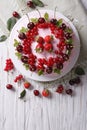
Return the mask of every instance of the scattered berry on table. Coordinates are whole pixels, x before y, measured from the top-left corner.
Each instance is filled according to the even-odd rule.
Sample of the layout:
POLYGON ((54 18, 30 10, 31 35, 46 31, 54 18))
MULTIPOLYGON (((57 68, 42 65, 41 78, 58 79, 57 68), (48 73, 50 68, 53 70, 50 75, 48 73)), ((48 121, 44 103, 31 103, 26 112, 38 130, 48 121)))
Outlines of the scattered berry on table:
POLYGON ((48 89, 44 89, 42 92, 42 94, 44 97, 48 97, 50 93, 48 89))
POLYGON ((13 85, 9 84, 7 84, 6 87, 8 89, 12 89, 13 87, 13 85))
POLYGON ((6 59, 6 65, 4 69, 4 71, 9 71, 15 68, 14 67, 12 60, 9 58, 10 59, 6 59))
POLYGON ((23 78, 23 76, 21 74, 17 76, 16 77, 14 80, 14 82, 17 82, 22 80, 23 78))
POLYGON ((39 96, 40 92, 39 94, 39 90, 34 90, 33 92, 35 96, 39 96))
POLYGON ((15 11, 12 13, 13 17, 18 18, 20 17, 19 13, 16 11, 15 11))
POLYGON ((35 6, 33 2, 32 1, 28 1, 27 4, 27 6, 31 8, 35 8, 35 6))
POLYGON ((72 96, 73 92, 73 90, 71 89, 66 89, 66 94, 67 94, 72 96))
POLYGON ((26 89, 30 88, 31 84, 28 82, 24 82, 24 86, 26 89))
POLYGON ((63 85, 59 85, 57 89, 56 90, 57 93, 63 93, 64 91, 64 86, 63 85))

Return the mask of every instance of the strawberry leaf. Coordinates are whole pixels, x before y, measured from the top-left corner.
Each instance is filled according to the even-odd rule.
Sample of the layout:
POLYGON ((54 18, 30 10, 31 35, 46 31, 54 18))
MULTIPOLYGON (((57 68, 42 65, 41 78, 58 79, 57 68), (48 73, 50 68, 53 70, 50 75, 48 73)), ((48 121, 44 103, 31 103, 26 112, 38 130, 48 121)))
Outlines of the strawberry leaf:
POLYGON ((23 90, 20 94, 20 98, 23 98, 26 94, 26 90, 23 90))
POLYGON ((44 3, 42 1, 38 0, 32 0, 32 1, 35 5, 40 7, 44 7, 44 3))
POLYGON ((75 74, 80 75, 84 75, 85 73, 84 69, 79 66, 77 66, 75 70, 75 74))
POLYGON ((11 31, 16 22, 16 19, 13 17, 12 17, 8 19, 7 23, 7 27, 9 31, 11 31))
POLYGON ((6 40, 7 38, 7 36, 6 35, 2 35, 0 38, 0 42, 2 42, 6 40))

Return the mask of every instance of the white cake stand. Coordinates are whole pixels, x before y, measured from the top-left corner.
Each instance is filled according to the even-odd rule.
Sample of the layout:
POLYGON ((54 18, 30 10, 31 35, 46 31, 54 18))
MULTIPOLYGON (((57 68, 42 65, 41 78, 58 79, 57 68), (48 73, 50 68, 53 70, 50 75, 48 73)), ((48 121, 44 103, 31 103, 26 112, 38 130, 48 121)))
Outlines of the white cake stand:
MULTIPOLYGON (((14 39, 18 39, 18 35, 17 30, 19 30, 23 27, 26 27, 28 22, 29 22, 27 17, 26 16, 25 14, 17 23, 16 23, 11 32, 10 37, 9 43, 10 55, 12 60, 14 64, 17 69, 18 70, 25 76, 28 78, 39 81, 52 81, 60 78, 65 75, 72 69, 76 62, 78 58, 80 51, 80 41, 78 33, 75 27, 70 20, 60 13, 58 12, 56 12, 56 18, 60 19, 59 18, 65 19, 63 20, 66 21, 67 24, 72 28, 74 35, 74 47, 72 51, 71 55, 69 59, 64 65, 64 67, 61 73, 62 74, 50 74, 38 76, 39 75, 35 73, 25 69, 25 68, 22 64, 20 60, 18 60, 18 59, 15 55, 14 39)), ((43 15, 47 12, 49 14, 50 18, 53 18, 54 16, 54 11, 50 10, 40 10, 41 15, 43 18, 43 15)), ((33 11, 29 13, 28 12, 29 18, 38 18, 40 17, 37 11, 33 11)))

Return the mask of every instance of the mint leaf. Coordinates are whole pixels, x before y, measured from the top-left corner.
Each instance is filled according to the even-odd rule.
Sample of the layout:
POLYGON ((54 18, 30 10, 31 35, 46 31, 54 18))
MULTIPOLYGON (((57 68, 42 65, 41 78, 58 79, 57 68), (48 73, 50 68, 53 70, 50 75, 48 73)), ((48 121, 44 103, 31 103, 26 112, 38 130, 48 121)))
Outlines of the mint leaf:
POLYGON ((56 25, 59 27, 62 25, 63 20, 61 19, 58 20, 56 25))
POLYGON ((38 22, 38 18, 31 18, 31 22, 36 23, 38 22))
POLYGON ((71 39, 67 39, 66 41, 68 44, 72 44, 73 40, 70 38, 71 39))
POLYGON ((26 90, 23 90, 20 94, 20 98, 23 98, 26 94, 26 90))
POLYGON ((26 70, 29 70, 29 64, 22 64, 25 66, 26 70))
POLYGON ((39 69, 41 70, 38 70, 38 74, 39 76, 43 74, 43 70, 39 69))
POLYGON ((24 27, 22 27, 20 31, 22 34, 22 32, 25 33, 29 30, 28 29, 24 27))
POLYGON ((85 73, 84 69, 79 66, 77 66, 75 70, 75 74, 80 75, 84 75, 85 73))
POLYGON ((20 43, 15 39, 14 40, 14 47, 17 47, 20 43))
POLYGON ((17 52, 14 54, 19 58, 17 59, 21 59, 22 55, 21 53, 17 52))
POLYGON ((66 28, 65 32, 69 33, 73 33, 73 30, 68 27, 69 28, 66 28))
POLYGON ((48 22, 49 18, 49 14, 46 12, 44 15, 45 20, 47 20, 48 22))
POLYGON ((12 17, 8 19, 7 24, 7 28, 10 32, 11 31, 16 22, 16 19, 13 17, 12 17))
POLYGON ((54 69, 54 73, 60 74, 60 70, 56 68, 54 69))
POLYGON ((32 0, 32 1, 35 5, 40 7, 44 7, 44 3, 42 1, 38 0, 32 0))
POLYGON ((7 38, 7 36, 6 35, 2 35, 0 38, 0 42, 2 42, 6 40, 7 38))

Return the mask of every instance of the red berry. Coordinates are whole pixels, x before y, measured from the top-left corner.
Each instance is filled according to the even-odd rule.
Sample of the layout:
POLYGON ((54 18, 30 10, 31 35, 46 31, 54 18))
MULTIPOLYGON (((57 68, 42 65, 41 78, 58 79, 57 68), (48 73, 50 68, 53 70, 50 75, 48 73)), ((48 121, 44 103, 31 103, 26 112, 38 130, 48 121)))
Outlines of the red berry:
POLYGON ((40 43, 44 43, 44 41, 43 37, 38 37, 37 42, 40 43))
POLYGON ((12 89, 13 86, 11 84, 7 84, 6 87, 8 89, 12 89))
POLYGON ((61 93, 63 93, 64 89, 63 85, 59 85, 56 91, 56 92, 61 93))
POLYGON ((39 53, 43 52, 44 47, 42 43, 38 43, 36 47, 36 52, 40 52, 39 53))
POLYGON ((29 82, 25 82, 24 85, 24 86, 27 90, 31 85, 29 82))
POLYGON ((72 96, 73 90, 71 89, 67 89, 66 91, 66 95, 67 94, 72 96))
POLYGON ((13 15, 13 17, 19 18, 20 16, 18 12, 14 11, 12 15, 13 15))
POLYGON ((34 90, 33 92, 35 96, 39 96, 39 94, 40 94, 38 90, 34 90))
POLYGON ((48 97, 49 95, 50 94, 48 89, 44 89, 42 92, 42 94, 44 97, 48 97))
POLYGON ((53 48, 53 45, 51 43, 47 43, 44 45, 44 49, 49 52, 52 52, 53 48))
POLYGON ((53 36, 47 35, 44 40, 45 40, 45 42, 49 43, 53 40, 53 36))
POLYGON ((38 20, 39 23, 44 23, 45 21, 46 20, 42 17, 41 16, 38 20))
POLYGON ((34 24, 33 22, 29 22, 27 25, 27 26, 29 29, 33 29, 35 25, 34 24))
POLYGON ((57 19, 51 19, 50 22, 55 25, 57 24, 57 19))
POLYGON ((13 69, 14 68, 13 61, 12 63, 11 59, 7 59, 6 61, 6 65, 4 69, 4 71, 9 71, 13 69))
POLYGON ((19 32, 18 38, 22 40, 26 39, 26 37, 25 33, 21 32, 20 34, 19 32))
POLYGON ((23 78, 23 76, 21 74, 17 76, 16 77, 14 80, 14 82, 17 82, 22 80, 23 78))

